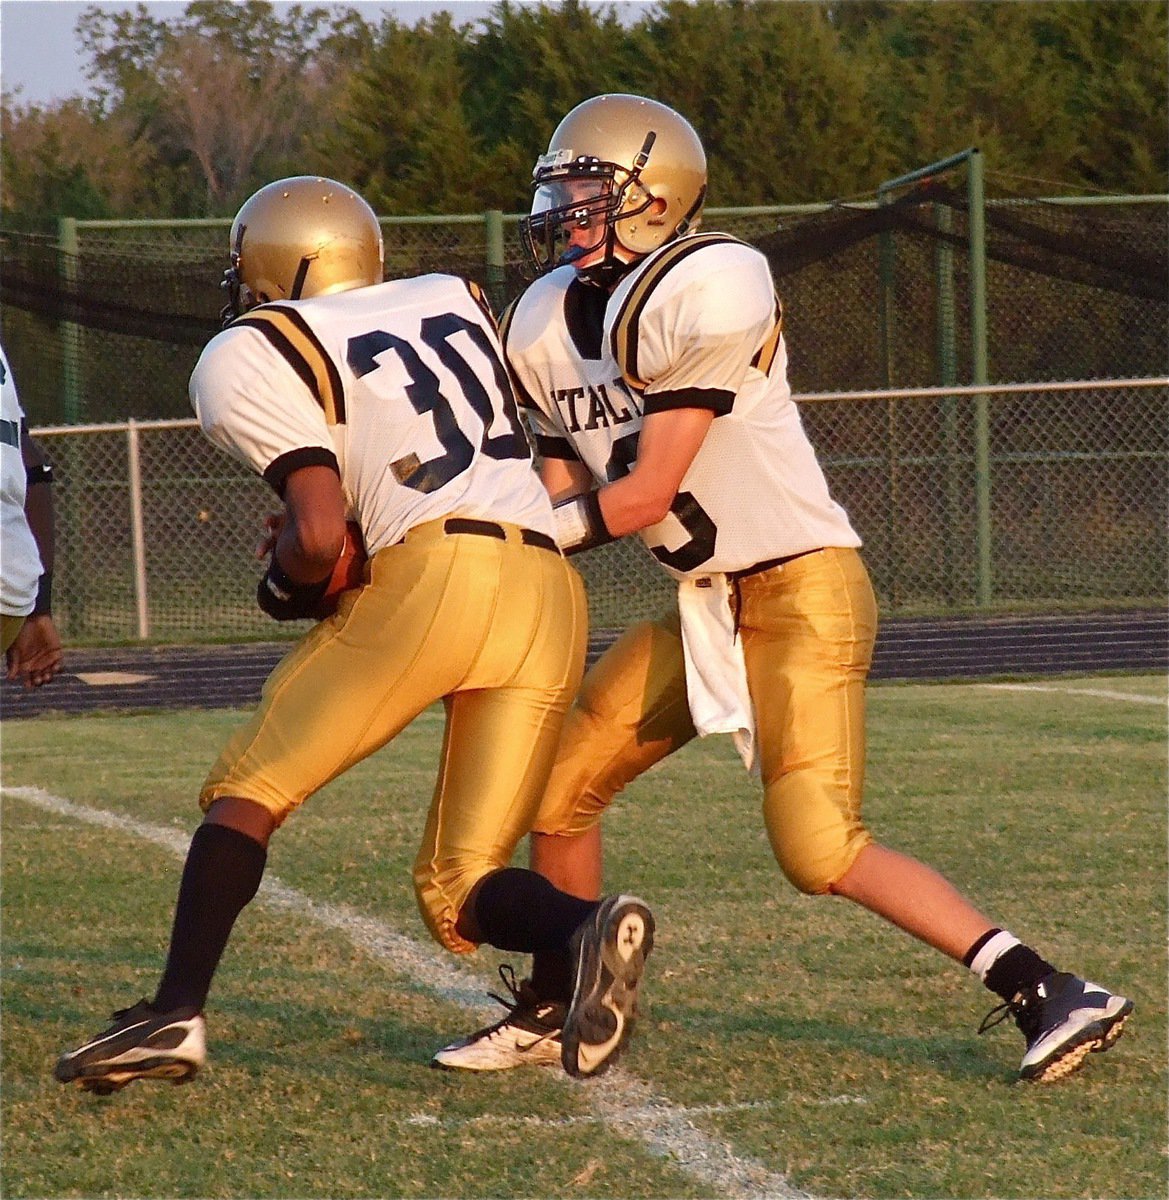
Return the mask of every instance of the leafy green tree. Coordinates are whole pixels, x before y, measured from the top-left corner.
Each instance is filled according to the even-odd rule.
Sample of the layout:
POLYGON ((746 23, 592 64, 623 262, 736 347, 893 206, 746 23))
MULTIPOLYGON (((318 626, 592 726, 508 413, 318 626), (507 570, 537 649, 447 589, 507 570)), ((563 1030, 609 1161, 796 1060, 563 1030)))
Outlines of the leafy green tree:
POLYGON ((298 171, 306 136, 327 124, 331 98, 349 69, 348 60, 369 34, 356 9, 335 14, 326 9, 293 5, 281 17, 267 0, 194 0, 179 14, 163 21, 152 17, 141 3, 134 11, 111 12, 91 6, 77 24, 102 111, 136 120, 156 147, 161 171, 170 176, 172 201, 184 215, 230 214, 261 178, 298 171))
POLYGON ((870 188, 893 157, 892 147, 872 120, 869 105, 873 71, 870 65, 848 54, 831 19, 832 5, 813 3, 764 3, 670 0, 631 31, 637 47, 631 90, 645 92, 679 109, 694 123, 706 145, 710 167, 710 203, 721 205, 796 203, 848 195, 870 188))
POLYGON ((390 18, 383 23, 342 99, 335 131, 317 140, 318 162, 341 172, 387 212, 478 212, 492 207, 515 211, 528 208, 530 170, 561 114, 596 91, 623 88, 630 64, 628 34, 610 6, 603 9, 571 1, 562 5, 516 5, 504 0, 480 26, 458 25, 444 12, 409 29, 390 18))
POLYGON ((845 32, 854 53, 873 67, 872 118, 890 132, 902 169, 934 161, 973 145, 983 151, 990 168, 1009 191, 1050 192, 1052 187, 1096 187, 1111 191, 1161 191, 1165 184, 1165 4, 1109 0, 1041 3, 939 3, 865 4, 858 13, 842 5, 845 32))
POLYGON ((383 211, 403 214, 527 209, 531 166, 561 116, 580 100, 603 91, 636 91, 670 103, 694 122, 709 152, 712 205, 791 203, 871 194, 881 180, 977 144, 985 153, 991 189, 1038 194, 1067 189, 1140 192, 1168 190, 1169 154, 1165 48, 1169 27, 1167 0, 1035 0, 964 2, 949 0, 665 0, 623 19, 611 4, 500 2, 475 26, 441 13, 408 26, 383 13, 371 24, 356 10, 293 5, 279 10, 266 0, 195 0, 159 19, 141 4, 131 10, 86 9, 76 28, 97 93, 92 100, 33 107, 4 96, 1 197, 5 213, 140 216, 230 215, 250 191, 277 176, 315 170, 346 179, 383 211))
POLYGON ((1085 185, 1107 191, 1121 187, 1135 193, 1161 193, 1169 190, 1169 118, 1167 114, 1167 47, 1169 43, 1169 6, 1162 1, 1098 0, 1094 3, 1060 3, 1037 6, 1034 21, 1034 39, 1056 52, 1068 81, 1061 118, 1080 130, 1080 151, 1068 164, 1085 185))
POLYGON ((466 32, 455 28, 448 14, 441 13, 411 29, 389 18, 374 32, 343 93, 338 95, 334 129, 316 137, 310 159, 316 169, 343 179, 361 191, 378 211, 389 213, 468 212, 468 181, 475 173, 479 153, 459 102, 464 88, 461 54, 466 32))
POLYGON ((21 105, 7 95, 0 106, 0 208, 6 213, 32 214, 50 222, 60 215, 99 220, 132 207, 140 191, 142 178, 151 174, 154 159, 153 146, 122 119, 100 120, 92 104, 76 97, 53 105, 21 105))
POLYGON ((530 203, 530 172, 537 156, 544 151, 560 118, 579 102, 601 92, 635 90, 629 83, 635 69, 636 44, 612 5, 592 5, 570 0, 558 5, 526 5, 503 0, 486 20, 480 33, 468 42, 465 53, 468 88, 465 101, 469 121, 484 150, 483 167, 489 178, 479 182, 478 193, 495 200, 494 206, 513 211, 525 211, 530 203))

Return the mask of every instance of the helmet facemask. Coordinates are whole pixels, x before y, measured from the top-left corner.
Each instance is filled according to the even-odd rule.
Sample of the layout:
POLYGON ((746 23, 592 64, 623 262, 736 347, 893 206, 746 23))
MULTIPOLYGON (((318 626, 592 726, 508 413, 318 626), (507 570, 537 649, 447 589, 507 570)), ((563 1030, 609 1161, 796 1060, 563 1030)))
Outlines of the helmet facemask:
POLYGON ((230 252, 230 265, 224 272, 220 286, 227 294, 227 302, 220 312, 222 327, 226 328, 230 323, 260 302, 243 281, 240 271, 240 246, 246 228, 240 225, 234 244, 230 252))
POLYGON ((570 265, 604 247, 604 255, 595 263, 576 270, 584 281, 609 286, 628 270, 641 255, 623 243, 621 223, 649 212, 656 198, 640 183, 640 173, 652 148, 654 136, 651 132, 631 171, 620 164, 582 155, 572 159, 570 152, 562 150, 542 155, 533 172, 533 200, 530 215, 520 220, 520 236, 528 265, 537 276, 562 265, 570 265), (572 240, 574 231, 592 228, 596 234, 592 241, 572 240))

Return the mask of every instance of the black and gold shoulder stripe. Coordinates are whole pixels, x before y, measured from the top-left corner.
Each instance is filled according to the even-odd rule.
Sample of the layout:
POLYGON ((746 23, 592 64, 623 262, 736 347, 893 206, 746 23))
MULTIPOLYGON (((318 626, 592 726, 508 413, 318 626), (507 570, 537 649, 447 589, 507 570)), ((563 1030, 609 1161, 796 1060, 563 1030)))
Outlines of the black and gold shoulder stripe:
POLYGON ((344 385, 336 365, 304 318, 294 309, 275 304, 268 304, 249 312, 234 322, 231 327, 249 326, 261 333, 291 366, 309 389, 324 412, 327 425, 346 424, 344 385))
POLYGON ((637 391, 644 391, 648 384, 639 377, 638 354, 638 324, 648 300, 667 273, 681 261, 705 247, 717 244, 741 244, 738 239, 720 232, 688 236, 670 245, 658 255, 637 280, 622 303, 614 321, 612 337, 614 356, 626 382, 637 391))
POLYGON ((506 305, 499 319, 498 324, 500 339, 506 350, 507 341, 515 311, 519 301, 519 297, 517 297, 506 305))
POLYGON ((510 358, 507 353, 508 340, 515 311, 519 301, 518 296, 506 306, 499 320, 499 333, 501 344, 504 349, 504 361, 515 392, 519 407, 534 410, 538 408, 535 402, 522 383, 512 366, 510 358))
POLYGON ((464 279, 465 284, 472 298, 497 332, 499 327, 488 297, 481 286, 472 280, 464 279))
POLYGON ((763 374, 768 375, 777 355, 780 340, 783 330, 783 316, 781 303, 777 298, 776 303, 774 325, 761 346, 752 359, 751 364, 763 374))

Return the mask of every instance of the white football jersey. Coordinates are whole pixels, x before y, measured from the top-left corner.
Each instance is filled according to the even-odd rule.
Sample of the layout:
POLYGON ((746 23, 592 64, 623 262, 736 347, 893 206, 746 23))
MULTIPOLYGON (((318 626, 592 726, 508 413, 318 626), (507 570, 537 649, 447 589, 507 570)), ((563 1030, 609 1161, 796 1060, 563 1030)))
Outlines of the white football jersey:
POLYGON ((754 248, 727 235, 698 233, 674 241, 636 265, 611 294, 579 281, 571 267, 561 267, 533 283, 505 315, 503 337, 507 356, 536 432, 537 451, 544 457, 582 460, 600 483, 612 482, 630 471, 644 415, 672 408, 710 408, 716 415, 665 519, 641 532, 649 549, 675 579, 742 569, 763 561, 826 546, 855 547, 861 544, 843 509, 833 501, 789 388, 780 307, 766 258, 754 248))
POLYGON ((0 611, 9 616, 27 616, 34 607, 42 565, 37 545, 27 521, 25 510, 27 479, 21 447, 21 431, 24 415, 6 357, 0 348, 0 461, 3 467, 0 488, 0 611))
POLYGON ((432 274, 299 301, 264 304, 237 319, 206 346, 190 379, 190 397, 204 431, 211 440, 252 467, 279 490, 290 471, 305 465, 336 463, 352 518, 360 522, 369 555, 398 541, 412 526, 450 514, 513 523, 552 535, 551 506, 534 470, 530 445, 517 409, 490 311, 477 285, 453 276, 432 274))

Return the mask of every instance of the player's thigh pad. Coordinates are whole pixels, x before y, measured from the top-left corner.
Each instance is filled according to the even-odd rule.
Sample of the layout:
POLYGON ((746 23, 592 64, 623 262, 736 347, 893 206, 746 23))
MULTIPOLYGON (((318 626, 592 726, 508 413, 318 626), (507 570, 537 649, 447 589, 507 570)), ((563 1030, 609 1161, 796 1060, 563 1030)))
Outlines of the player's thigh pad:
POLYGON ((655 621, 636 624, 624 632, 587 673, 578 697, 565 722, 549 784, 534 829, 541 833, 576 837, 595 824, 610 801, 630 781, 696 736, 686 699, 685 672, 677 609, 655 621))
POLYGON ((15 641, 26 621, 26 617, 6 614, 0 614, 0 653, 6 653, 15 641))
POLYGON ((865 682, 871 662, 877 622, 876 605, 868 575, 860 556, 852 549, 831 548, 741 582, 740 624, 758 729, 764 790, 764 819, 773 851, 786 876, 804 893, 826 893, 849 869, 862 848, 872 840, 861 817, 865 750, 865 682))
POLYGON ((461 685, 446 700, 447 722, 435 789, 414 867, 415 896, 427 927, 440 943, 457 953, 475 948, 457 933, 456 922, 473 888, 484 875, 508 865, 519 841, 532 827, 554 758, 564 717, 581 683, 587 640, 587 607, 580 575, 559 556, 542 549, 469 538, 466 553, 501 554, 513 564, 502 572, 489 630, 478 658, 461 685))
MULTIPOLYGON (((370 565, 370 583, 345 595, 336 614, 313 627, 275 669, 265 684, 258 709, 228 742, 204 784, 199 801, 204 809, 221 796, 237 796, 260 802, 280 824, 304 798, 386 743, 430 704, 477 679, 510 680, 543 634, 535 632, 521 645, 499 640, 497 614, 506 607, 499 588, 505 547, 511 565, 518 547, 484 537, 442 537, 441 521, 421 527, 421 536, 379 552, 370 565)), ((521 548, 547 558, 562 594, 554 603, 571 609, 570 626, 578 623, 572 571, 552 553, 533 547, 521 548)), ((560 668, 571 689, 579 675, 584 632, 570 635, 558 653, 575 665, 560 668)), ((534 622, 551 607, 532 602, 527 616, 534 622)))

